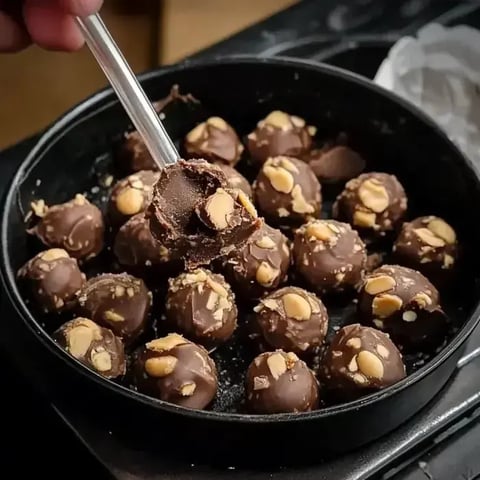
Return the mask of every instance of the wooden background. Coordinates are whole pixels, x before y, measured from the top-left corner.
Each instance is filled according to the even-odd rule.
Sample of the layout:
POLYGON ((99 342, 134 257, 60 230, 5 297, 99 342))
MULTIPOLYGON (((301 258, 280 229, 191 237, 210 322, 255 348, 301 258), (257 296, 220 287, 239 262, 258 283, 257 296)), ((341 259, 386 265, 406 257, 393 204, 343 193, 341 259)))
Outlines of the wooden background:
MULTIPOLYGON (((297 0, 134 0, 106 0, 101 15, 136 73, 161 65, 175 62, 187 55, 227 37, 293 4, 297 0)), ((107 84, 104 76, 86 48, 72 54, 45 52, 34 46, 20 53, 0 55, 0 150, 43 129, 68 109, 107 84)))

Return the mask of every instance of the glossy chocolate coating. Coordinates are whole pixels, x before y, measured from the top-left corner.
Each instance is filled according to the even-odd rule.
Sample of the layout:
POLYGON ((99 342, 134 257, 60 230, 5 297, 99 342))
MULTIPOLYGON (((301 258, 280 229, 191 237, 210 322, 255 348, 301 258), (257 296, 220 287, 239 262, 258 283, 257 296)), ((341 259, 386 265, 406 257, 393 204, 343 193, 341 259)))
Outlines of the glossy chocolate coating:
POLYGON ((405 351, 418 351, 433 346, 437 346, 443 341, 448 324, 446 316, 440 304, 439 293, 429 280, 420 273, 414 270, 396 265, 384 265, 365 277, 359 293, 358 311, 363 323, 372 325, 390 335, 393 341, 405 351))
POLYGON ((347 181, 360 175, 365 167, 365 160, 356 152, 347 146, 341 145, 337 145, 319 149, 314 149, 307 155, 306 160, 321 183, 337 183, 347 181))
POLYGON ((262 120, 258 122, 256 129, 248 135, 248 149, 251 156, 258 164, 263 164, 269 157, 282 156, 302 157, 312 148, 312 138, 316 132, 316 128, 311 126, 307 126, 305 120, 297 116, 276 110, 278 111, 273 111, 262 120))
POLYGON ((169 334, 168 336, 150 341, 135 355, 132 373, 132 380, 138 391, 161 400, 185 407, 196 409, 205 409, 211 403, 215 396, 218 388, 217 371, 214 361, 209 357, 208 353, 202 346, 194 344, 178 334, 169 334))
POLYGON ((281 157, 269 158, 263 165, 253 185, 254 195, 256 205, 269 224, 277 226, 299 226, 309 219, 319 217, 321 208, 321 186, 311 168, 303 161, 294 158, 279 156, 281 157))
POLYGON ((256 329, 260 336, 259 340, 262 347, 269 350, 280 349, 293 352, 300 356, 314 352, 324 341, 328 327, 328 313, 323 303, 316 295, 298 287, 287 286, 276 291, 263 298, 258 305, 254 308, 256 329))
POLYGON ((279 350, 272 352, 262 353, 253 360, 248 369, 246 377, 246 405, 249 412, 257 414, 293 413, 312 411, 318 407, 319 397, 319 390, 318 383, 313 373, 302 360, 297 357, 294 353, 279 350))
POLYGON ((123 224, 134 215, 144 212, 151 200, 153 187, 160 177, 160 173, 152 170, 143 170, 118 181, 113 187, 110 197, 108 207, 108 213, 110 222, 115 226, 119 226, 123 224))
POLYGON ((87 260, 96 256, 103 249, 105 228, 101 211, 81 194, 77 194, 74 199, 62 204, 49 206, 41 220, 28 232, 37 236, 44 245, 50 248, 60 248, 66 250, 71 256, 80 260, 87 260))
POLYGON ((240 141, 238 136, 233 128, 223 119, 219 117, 209 117, 207 120, 199 124, 186 135, 184 142, 184 147, 189 158, 202 158, 213 163, 220 163, 233 166, 239 161, 244 148, 240 141))
POLYGON ((172 257, 184 260, 187 267, 191 269, 210 262, 215 259, 244 244, 248 238, 260 225, 255 209, 243 192, 228 190, 226 177, 218 167, 203 160, 180 161, 162 170, 160 179, 155 186, 152 202, 147 211, 152 235, 169 250, 172 257))
POLYGON ((198 269, 191 272, 181 274, 177 277, 169 280, 169 285, 166 302, 166 316, 171 328, 182 333, 188 338, 209 348, 222 343, 229 339, 237 326, 237 310, 234 294, 222 275, 213 273, 205 269, 198 269))
POLYGON ((314 220, 302 226, 295 232, 293 254, 296 269, 307 283, 316 291, 322 293, 337 293, 352 290, 362 279, 365 271, 367 258, 365 246, 357 232, 348 224, 332 220, 314 220))
POLYGON ((224 164, 217 164, 220 169, 222 170, 226 177, 228 186, 232 190, 238 189, 240 190, 251 199, 253 195, 251 186, 247 179, 234 168, 224 164))
POLYGON ((248 241, 243 247, 233 250, 222 262, 222 271, 235 290, 245 299, 258 299, 267 292, 274 290, 286 281, 288 270, 290 266, 290 251, 287 238, 278 230, 273 228, 262 222, 261 228, 252 234, 248 241))
POLYGON ((134 341, 144 331, 148 318, 149 311, 151 306, 152 298, 143 281, 128 274, 110 274, 106 273, 89 279, 87 283, 78 295, 79 315, 90 318, 98 324, 111 330, 128 344, 134 341))
POLYGON ((64 324, 53 334, 55 341, 71 355, 91 369, 107 378, 116 378, 125 374, 126 368, 126 360, 123 343, 110 329, 101 327, 89 319, 79 317, 64 324))
POLYGON ((380 237, 396 229, 402 221, 407 210, 407 196, 402 186, 394 175, 376 172, 362 174, 348 182, 343 192, 337 197, 333 209, 333 215, 336 219, 349 223, 363 235, 367 237, 380 237))
POLYGON ((18 272, 19 279, 26 284, 35 302, 42 311, 46 313, 60 312, 72 308, 75 304, 77 299, 76 295, 83 286, 86 280, 85 275, 80 271, 77 260, 69 256, 65 250, 61 249, 50 249, 39 253, 25 264, 18 272))
POLYGON ((449 278, 456 265, 458 257, 458 244, 456 234, 453 228, 441 218, 434 216, 423 216, 403 224, 399 235, 393 247, 394 257, 397 263, 419 271, 435 284, 444 284, 449 278))
POLYGON ((157 241, 152 235, 149 227, 149 223, 143 212, 131 217, 119 230, 115 238, 113 247, 114 253, 120 265, 141 273, 151 269, 160 270, 160 267, 166 267, 170 259, 168 250, 157 241))
POLYGON ((335 398, 347 401, 355 399, 359 397, 382 389, 394 384, 405 378, 406 374, 405 366, 399 350, 386 334, 373 328, 362 326, 358 324, 353 324, 344 327, 337 332, 325 354, 321 370, 322 382, 335 398))

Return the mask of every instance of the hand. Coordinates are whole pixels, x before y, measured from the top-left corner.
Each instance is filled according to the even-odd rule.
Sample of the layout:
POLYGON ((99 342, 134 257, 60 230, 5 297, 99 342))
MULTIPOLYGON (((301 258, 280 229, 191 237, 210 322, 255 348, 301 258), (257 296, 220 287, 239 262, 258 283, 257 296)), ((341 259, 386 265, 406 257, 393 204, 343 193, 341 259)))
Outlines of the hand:
POLYGON ((101 7, 104 0, 0 0, 0 52, 13 52, 21 50, 34 43, 48 50, 63 51, 74 51, 79 49, 83 46, 84 40, 82 35, 74 20, 74 16, 85 16, 96 13, 101 7))

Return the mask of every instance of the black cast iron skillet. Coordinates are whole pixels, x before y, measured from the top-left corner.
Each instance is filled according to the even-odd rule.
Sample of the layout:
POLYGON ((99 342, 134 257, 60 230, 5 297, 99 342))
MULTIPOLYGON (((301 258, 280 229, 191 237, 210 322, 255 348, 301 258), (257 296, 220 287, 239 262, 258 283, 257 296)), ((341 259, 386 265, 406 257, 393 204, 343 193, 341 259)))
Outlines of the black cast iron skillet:
MULTIPOLYGON (((141 81, 152 101, 164 97, 175 82, 201 100, 203 107, 196 109, 181 108, 168 112, 164 123, 173 138, 180 139, 202 118, 211 113, 224 117, 243 135, 252 130, 258 120, 273 109, 280 109, 300 115, 319 128, 319 138, 346 132, 353 147, 361 152, 368 161, 368 169, 395 173, 404 185, 409 196, 410 216, 435 213, 447 219, 457 230, 464 252, 460 278, 442 296, 456 329, 437 353, 419 362, 417 357, 409 360, 409 376, 398 384, 357 401, 304 414, 290 415, 252 416, 241 413, 234 402, 241 393, 243 370, 251 359, 250 354, 227 347, 215 353, 233 386, 222 385, 222 398, 211 411, 193 411, 160 402, 137 393, 120 384, 105 380, 79 364, 56 345, 48 335, 52 328, 44 327, 25 302, 15 282, 15 272, 34 253, 25 233, 23 216, 31 200, 42 198, 48 203, 59 203, 96 185, 97 175, 112 168, 112 146, 128 125, 128 119, 110 89, 104 90, 74 108, 54 124, 42 137, 21 166, 11 184, 6 197, 1 229, 1 270, 5 293, 1 319, 3 343, 49 397, 58 402, 73 402, 107 428, 117 432, 141 448, 153 448, 165 454, 179 454, 189 459, 221 463, 270 462, 281 464, 318 461, 322 457, 354 449, 391 431, 426 405, 447 382, 462 351, 462 346, 479 320, 480 225, 473 209, 480 201, 480 181, 478 173, 432 121, 408 104, 360 77, 328 66, 285 58, 267 59, 236 57, 207 62, 187 63, 141 75, 141 81)), ((355 321, 346 316, 345 309, 331 305, 332 325, 355 321)))

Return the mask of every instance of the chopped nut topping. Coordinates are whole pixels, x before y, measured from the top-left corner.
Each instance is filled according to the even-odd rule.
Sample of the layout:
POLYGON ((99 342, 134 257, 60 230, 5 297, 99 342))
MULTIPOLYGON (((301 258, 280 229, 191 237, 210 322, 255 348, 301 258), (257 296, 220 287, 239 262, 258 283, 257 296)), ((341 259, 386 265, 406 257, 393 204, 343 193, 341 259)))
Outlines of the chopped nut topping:
POLYGON ((254 391, 267 389, 270 387, 270 383, 268 379, 269 378, 263 375, 262 376, 254 377, 253 381, 254 381, 253 389, 254 391))
POLYGON ((432 300, 427 294, 423 292, 420 292, 416 294, 412 300, 414 302, 421 308, 424 308, 432 304, 432 300))
POLYGON ((412 322, 416 320, 417 319, 417 315, 416 312, 409 310, 402 313, 402 319, 407 322, 412 322))
POLYGON ((294 187, 294 178, 291 173, 287 170, 281 167, 276 167, 267 161, 263 168, 263 172, 270 182, 273 188, 277 191, 281 193, 289 194, 294 187))
POLYGON ((266 249, 274 249, 276 246, 275 242, 268 236, 264 235, 261 239, 256 240, 255 243, 259 248, 266 249))
POLYGON ((452 227, 443 220, 439 218, 435 218, 428 223, 427 228, 432 232, 438 237, 442 239, 448 244, 454 244, 456 241, 456 236, 455 232, 452 227))
POLYGON ((173 333, 165 337, 156 339, 151 341, 146 344, 147 349, 159 352, 169 351, 176 347, 176 346, 188 343, 186 339, 180 335, 173 333))
POLYGON ((117 196, 115 201, 117 209, 121 213, 125 215, 133 215, 138 213, 142 210, 144 202, 144 198, 142 192, 134 188, 129 187, 120 192, 117 196))
POLYGON ((389 350, 384 346, 380 344, 379 343, 376 347, 376 350, 377 352, 382 358, 387 359, 389 358, 390 354, 389 350))
POLYGON ((194 382, 190 382, 183 385, 182 386, 180 390, 180 394, 183 396, 187 396, 188 397, 193 395, 196 389, 196 385, 194 382))
POLYGON ((287 365, 286 361, 281 353, 274 353, 269 355, 267 359, 267 364, 272 375, 275 380, 276 380, 287 371, 287 365))
POLYGON ((186 140, 191 143, 197 142, 199 140, 203 137, 206 127, 206 126, 205 122, 203 122, 198 125, 189 132, 186 137, 186 140))
POLYGON ((41 253, 40 258, 45 261, 48 262, 57 260, 61 258, 69 258, 69 254, 63 249, 57 248, 53 248, 41 253))
POLYGON ((228 126, 226 122, 221 118, 217 116, 214 116, 207 119, 206 123, 218 129, 223 131, 227 131, 228 130, 228 126))
POLYGON ((98 372, 106 372, 112 370, 112 359, 110 353, 104 350, 96 352, 95 350, 92 350, 91 355, 90 354, 92 364, 98 372))
POLYGON ((278 277, 280 270, 274 268, 268 263, 264 261, 258 266, 256 273, 256 281, 261 285, 265 287, 270 287, 278 277))
POLYGON ((435 248, 441 247, 445 246, 445 241, 441 238, 435 235, 432 231, 427 228, 418 228, 414 229, 414 233, 425 243, 435 248))
POLYGON ((103 317, 106 321, 117 322, 121 322, 125 321, 125 318, 119 314, 112 310, 108 310, 103 313, 103 317))
POLYGON ((303 194, 301 186, 297 184, 293 188, 291 192, 292 200, 292 209, 294 212, 302 214, 307 213, 314 213, 315 209, 313 205, 309 204, 306 200, 303 194))
POLYGON ((377 356, 372 353, 368 351, 364 350, 359 353, 357 357, 357 361, 359 369, 364 375, 371 378, 380 379, 384 376, 384 366, 381 360, 377 356))
POLYGON ((370 213, 362 211, 355 211, 353 217, 353 221, 354 225, 361 227, 368 228, 373 227, 375 224, 376 218, 376 214, 374 213, 370 213))
POLYGON ((314 237, 315 238, 322 241, 327 241, 334 237, 334 232, 323 222, 313 222, 308 224, 306 228, 306 233, 308 238, 314 237))
POLYGON ((360 349, 362 345, 361 339, 357 337, 351 337, 346 343, 347 346, 357 349, 360 349))
POLYGON ((372 179, 365 180, 358 189, 358 195, 364 206, 376 213, 380 213, 386 210, 389 204, 389 196, 386 189, 378 180, 371 178, 372 179))
POLYGON ((392 289, 396 286, 396 282, 394 278, 386 275, 379 275, 381 276, 376 276, 368 278, 365 283, 365 290, 368 294, 372 295, 376 295, 387 291, 392 289))
POLYGON ((219 230, 223 230, 230 226, 230 222, 235 208, 234 198, 224 190, 220 188, 207 199, 205 206, 205 213, 215 229, 219 230))
POLYGON ((145 370, 148 375, 152 377, 161 378, 167 376, 173 372, 178 361, 177 357, 171 356, 163 356, 161 357, 153 357, 146 360, 145 365, 145 370))
POLYGON ((385 294, 379 294, 373 299, 372 306, 372 313, 376 316, 383 318, 388 317, 397 311, 401 309, 403 303, 401 298, 395 295, 385 294))
POLYGON ((264 120, 265 124, 284 130, 292 130, 291 120, 290 116, 284 112, 277 110, 271 112, 264 120))
POLYGON ((296 320, 302 321, 309 320, 311 317, 312 311, 309 302, 302 296, 296 293, 288 293, 282 296, 282 301, 284 306, 285 312, 287 316, 296 320))

